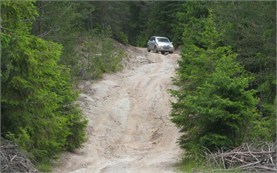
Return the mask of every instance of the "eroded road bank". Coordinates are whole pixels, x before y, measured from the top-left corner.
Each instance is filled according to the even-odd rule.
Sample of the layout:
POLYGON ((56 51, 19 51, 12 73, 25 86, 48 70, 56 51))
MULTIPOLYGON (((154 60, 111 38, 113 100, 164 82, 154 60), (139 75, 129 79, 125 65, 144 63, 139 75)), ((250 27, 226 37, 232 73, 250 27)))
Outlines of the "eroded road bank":
POLYGON ((176 172, 176 164, 181 157, 181 151, 176 143, 178 136, 178 130, 170 120, 170 96, 167 90, 171 88, 171 78, 174 74, 179 54, 173 54, 165 55, 153 53, 149 53, 143 48, 139 48, 129 47, 127 51, 129 55, 129 59, 125 61, 126 68, 120 72, 113 74, 105 75, 103 79, 97 82, 86 81, 80 84, 80 88, 84 91, 80 96, 79 102, 83 112, 89 121, 88 128, 88 140, 84 145, 84 147, 74 153, 66 153, 62 156, 61 163, 53 172, 96 173, 167 173, 176 172))

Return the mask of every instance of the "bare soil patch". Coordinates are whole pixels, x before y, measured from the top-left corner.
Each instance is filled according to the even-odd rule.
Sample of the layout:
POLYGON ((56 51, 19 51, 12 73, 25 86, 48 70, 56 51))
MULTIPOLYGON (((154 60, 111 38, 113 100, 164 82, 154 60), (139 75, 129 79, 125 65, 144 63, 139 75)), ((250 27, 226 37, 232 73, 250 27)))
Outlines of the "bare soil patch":
POLYGON ((167 90, 171 88, 171 78, 174 74, 179 54, 173 54, 165 55, 153 53, 149 53, 143 48, 139 48, 128 46, 126 51, 128 56, 123 62, 124 68, 121 72, 105 75, 103 79, 97 82, 85 81, 80 83, 79 88, 83 91, 80 95, 79 102, 83 112, 89 121, 87 129, 88 136, 88 140, 83 147, 74 153, 65 153, 62 157, 60 165, 52 172, 97 173, 164 173, 176 172, 175 165, 181 157, 181 150, 176 143, 178 136, 178 130, 170 120, 170 96, 167 90))

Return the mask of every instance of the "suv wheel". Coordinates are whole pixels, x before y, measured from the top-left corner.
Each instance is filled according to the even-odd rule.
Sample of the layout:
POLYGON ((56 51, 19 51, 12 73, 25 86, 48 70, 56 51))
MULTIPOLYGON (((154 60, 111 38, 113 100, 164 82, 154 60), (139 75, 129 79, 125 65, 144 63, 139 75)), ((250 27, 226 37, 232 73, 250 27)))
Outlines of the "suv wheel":
POLYGON ((154 50, 155 51, 153 52, 158 53, 158 51, 155 45, 154 50))
POLYGON ((150 51, 149 47, 147 47, 147 51, 150 52, 151 50, 150 51))

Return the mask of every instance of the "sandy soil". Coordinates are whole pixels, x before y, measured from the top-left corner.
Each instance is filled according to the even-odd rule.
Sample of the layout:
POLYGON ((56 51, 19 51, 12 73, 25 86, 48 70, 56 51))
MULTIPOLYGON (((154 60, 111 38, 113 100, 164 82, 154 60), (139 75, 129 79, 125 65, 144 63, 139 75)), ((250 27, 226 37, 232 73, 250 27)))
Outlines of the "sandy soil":
POLYGON ((166 55, 153 53, 149 53, 143 48, 137 48, 129 46, 127 49, 128 57, 123 61, 125 68, 121 72, 105 75, 103 79, 97 82, 87 81, 82 82, 79 87, 83 91, 80 95, 79 102, 83 112, 89 121, 87 130, 88 134, 88 140, 84 145, 84 147, 73 153, 64 153, 59 164, 52 172, 75 173, 165 173, 176 172, 176 163, 181 159, 181 151, 176 143, 178 136, 178 130, 170 120, 170 97, 167 90, 171 88, 171 78, 174 74, 179 56, 177 53, 166 55))

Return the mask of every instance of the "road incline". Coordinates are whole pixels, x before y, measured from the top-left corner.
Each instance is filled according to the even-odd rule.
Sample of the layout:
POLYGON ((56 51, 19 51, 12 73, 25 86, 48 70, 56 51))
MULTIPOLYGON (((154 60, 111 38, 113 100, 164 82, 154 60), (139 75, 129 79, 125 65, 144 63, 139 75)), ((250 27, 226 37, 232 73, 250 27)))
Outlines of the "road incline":
POLYGON ((87 129, 88 139, 83 148, 80 149, 75 152, 63 154, 59 166, 55 167, 53 172, 68 173, 169 173, 176 172, 176 163, 181 159, 181 151, 176 143, 178 138, 178 130, 170 120, 170 96, 167 90, 172 87, 170 78, 174 76, 178 58, 180 55, 176 53, 167 55, 153 53, 149 53, 143 48, 137 48, 129 46, 127 49, 128 57, 124 62, 125 68, 121 71, 114 74, 106 74, 104 78, 97 82, 87 81, 81 82, 79 87, 83 91, 80 95, 79 102, 83 112, 89 121, 87 129))

